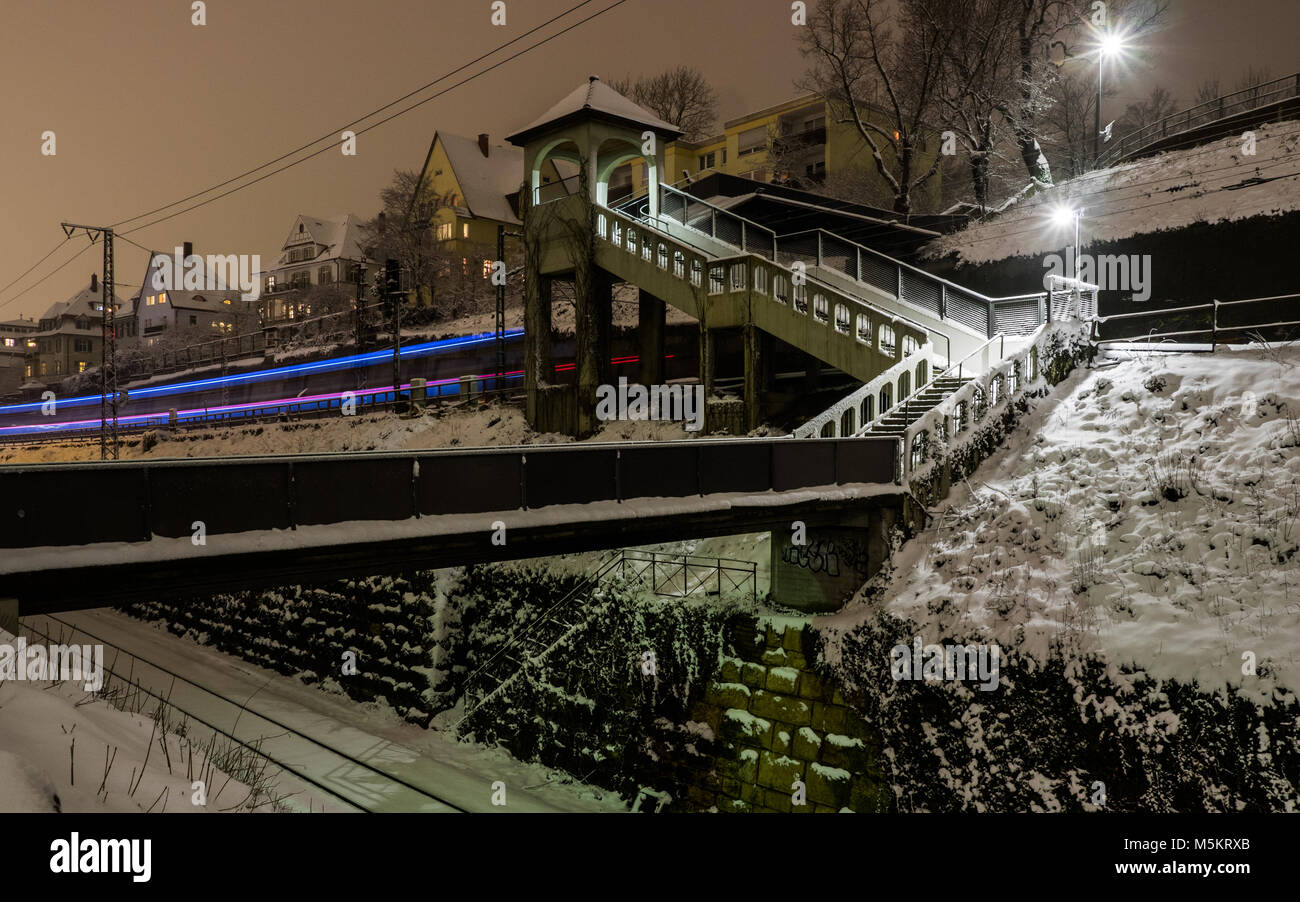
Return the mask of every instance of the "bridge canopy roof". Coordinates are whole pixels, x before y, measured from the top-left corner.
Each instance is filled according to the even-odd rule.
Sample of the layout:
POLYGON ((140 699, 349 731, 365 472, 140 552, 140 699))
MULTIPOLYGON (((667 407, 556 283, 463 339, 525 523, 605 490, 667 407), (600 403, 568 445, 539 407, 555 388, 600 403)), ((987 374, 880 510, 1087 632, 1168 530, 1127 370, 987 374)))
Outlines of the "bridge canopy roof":
POLYGON ((521 147, 539 134, 560 129, 572 123, 592 118, 634 127, 640 130, 651 130, 667 140, 673 140, 683 135, 680 129, 643 108, 600 81, 597 76, 591 76, 586 84, 581 85, 556 104, 532 124, 506 139, 514 144, 521 147))

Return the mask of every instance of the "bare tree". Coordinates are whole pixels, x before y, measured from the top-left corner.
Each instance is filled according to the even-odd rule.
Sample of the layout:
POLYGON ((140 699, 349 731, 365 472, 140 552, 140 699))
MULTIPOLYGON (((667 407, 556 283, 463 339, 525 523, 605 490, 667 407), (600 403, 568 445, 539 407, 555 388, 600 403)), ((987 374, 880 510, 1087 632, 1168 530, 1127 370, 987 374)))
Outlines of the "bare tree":
POLYGON ((811 15, 801 38, 801 49, 811 68, 799 85, 825 98, 830 119, 852 125, 870 151, 875 170, 892 192, 894 211, 906 214, 912 212, 912 194, 937 175, 943 159, 936 145, 933 159, 927 166, 920 148, 933 128, 927 120, 938 111, 942 65, 953 34, 932 19, 916 15, 915 4, 902 9, 896 34, 882 0, 823 0, 811 15))
POLYGON ((717 119, 717 94, 700 71, 692 66, 678 66, 657 75, 640 77, 634 80, 630 75, 609 82, 611 88, 680 129, 686 139, 694 141, 710 135, 717 119))
POLYGON ((992 167, 998 154, 997 148, 1007 131, 1009 121, 1003 111, 1007 109, 1014 85, 1015 47, 1012 37, 1010 6, 1003 0, 970 0, 964 3, 936 4, 922 0, 907 0, 912 16, 933 28, 952 34, 943 58, 941 85, 938 96, 945 123, 959 140, 968 157, 970 183, 975 202, 983 210, 988 204, 992 167))
MULTIPOLYGON (((1052 184, 1051 168, 1039 142, 1051 126, 1044 120, 1053 104, 1063 94, 1055 82, 1062 76, 1060 69, 1063 61, 1053 61, 1052 52, 1059 47, 1065 60, 1087 55, 1088 45, 1097 41, 1099 29, 1091 23, 1098 10, 1094 0, 1002 0, 1010 6, 1015 22, 1018 63, 1016 79, 1017 99, 1003 111, 1012 122, 1018 149, 1027 173, 1039 184, 1052 184)), ((1129 40, 1136 40, 1161 25, 1170 0, 1112 0, 1101 8, 1106 14, 1105 30, 1118 30, 1129 40)))
POLYGON ((1156 86, 1147 98, 1138 102, 1129 104, 1117 125, 1120 134, 1124 135, 1158 122, 1177 111, 1177 101, 1163 86, 1156 86))
POLYGON ((1218 77, 1212 79, 1206 79, 1200 82, 1195 92, 1193 100, 1193 105, 1199 105, 1217 100, 1222 94, 1218 77))

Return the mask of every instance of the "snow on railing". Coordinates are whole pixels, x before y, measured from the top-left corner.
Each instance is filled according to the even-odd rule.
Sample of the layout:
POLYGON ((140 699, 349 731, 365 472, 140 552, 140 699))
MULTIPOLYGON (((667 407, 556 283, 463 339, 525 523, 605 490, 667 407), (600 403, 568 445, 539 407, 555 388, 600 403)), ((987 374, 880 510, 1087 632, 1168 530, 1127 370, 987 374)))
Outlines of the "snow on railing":
POLYGON ((1044 351, 1057 335, 1078 332, 1086 339, 1092 324, 1076 320, 1072 322, 1046 323, 1038 328, 1023 348, 992 363, 985 372, 950 395, 907 428, 903 437, 900 480, 910 487, 928 476, 935 462, 935 445, 950 448, 979 425, 994 420, 1018 397, 1046 386, 1044 351))
POLYGON ((916 351, 858 388, 794 430, 791 437, 806 438, 823 436, 823 429, 829 425, 831 429, 828 436, 856 435, 883 413, 875 409, 879 392, 887 385, 892 386, 903 373, 913 374, 920 363, 925 362, 930 374, 934 374, 944 360, 935 351, 932 343, 927 342, 916 351), (853 415, 845 428, 845 414, 851 411, 853 415))
POLYGON ((770 302, 777 309, 788 311, 850 342, 879 362, 897 360, 904 338, 919 344, 929 341, 931 334, 942 334, 811 276, 803 276, 801 285, 791 269, 751 252, 718 258, 645 221, 640 221, 603 207, 596 215, 596 237, 626 251, 631 257, 692 286, 705 288, 706 296, 715 297, 747 292, 770 302), (892 336, 894 344, 891 348, 884 338, 892 336))

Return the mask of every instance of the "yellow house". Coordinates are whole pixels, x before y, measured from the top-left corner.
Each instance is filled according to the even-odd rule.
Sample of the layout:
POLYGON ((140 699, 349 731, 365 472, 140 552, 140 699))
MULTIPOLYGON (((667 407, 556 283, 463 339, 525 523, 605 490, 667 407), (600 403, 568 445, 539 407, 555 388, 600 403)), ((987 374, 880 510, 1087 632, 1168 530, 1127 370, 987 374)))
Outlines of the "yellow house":
MULTIPOLYGON (((522 226, 519 214, 519 193, 524 180, 524 155, 522 149, 507 145, 490 143, 488 134, 481 134, 475 139, 440 131, 435 133, 421 171, 420 191, 415 199, 415 215, 425 217, 433 235, 437 252, 448 259, 450 265, 459 267, 461 276, 490 276, 491 262, 496 259, 498 227, 503 225, 507 231, 507 256, 520 245, 509 233, 518 233, 522 226)), ((569 186, 552 162, 543 173, 543 183, 569 194, 569 186)))
MULTIPOLYGON (((877 172, 869 148, 852 124, 838 122, 824 99, 813 93, 724 122, 724 133, 698 142, 679 140, 667 146, 665 183, 679 185, 686 180, 700 178, 714 171, 769 182, 777 181, 816 192, 825 181, 855 176, 876 206, 889 207, 893 192, 877 172)), ((936 173, 912 198, 914 210, 937 210, 941 196, 941 173, 936 173)), ((929 129, 922 132, 916 170, 923 173, 933 162, 941 147, 937 131, 929 129)), ((642 191, 642 174, 635 165, 618 179, 634 193, 642 191)), ((883 115, 869 106, 866 113, 878 115, 877 124, 883 122, 883 115)), ((892 151, 885 149, 886 161, 892 163, 892 151)))

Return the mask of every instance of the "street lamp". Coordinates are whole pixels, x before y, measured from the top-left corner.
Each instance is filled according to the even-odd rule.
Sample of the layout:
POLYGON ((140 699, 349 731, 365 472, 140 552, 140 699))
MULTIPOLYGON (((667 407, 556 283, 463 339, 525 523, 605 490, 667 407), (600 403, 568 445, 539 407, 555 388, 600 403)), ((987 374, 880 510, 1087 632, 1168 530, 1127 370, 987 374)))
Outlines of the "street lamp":
POLYGON ((1096 168, 1100 157, 1101 109, 1103 90, 1103 62, 1108 58, 1118 57, 1125 48, 1125 35, 1121 32, 1111 30, 1103 33, 1100 37, 1096 46, 1096 50, 1098 62, 1097 77, 1097 98, 1095 112, 1094 145, 1093 164, 1096 168))
POLYGON ((1053 207, 1050 212, 1051 219, 1059 227, 1066 228, 1073 222, 1074 232, 1074 277, 1077 282, 1079 278, 1080 270, 1080 224, 1083 208, 1074 207, 1065 202, 1053 207))

